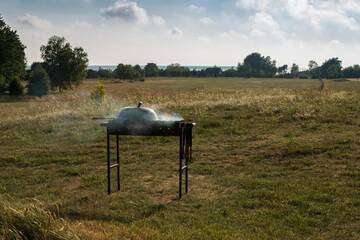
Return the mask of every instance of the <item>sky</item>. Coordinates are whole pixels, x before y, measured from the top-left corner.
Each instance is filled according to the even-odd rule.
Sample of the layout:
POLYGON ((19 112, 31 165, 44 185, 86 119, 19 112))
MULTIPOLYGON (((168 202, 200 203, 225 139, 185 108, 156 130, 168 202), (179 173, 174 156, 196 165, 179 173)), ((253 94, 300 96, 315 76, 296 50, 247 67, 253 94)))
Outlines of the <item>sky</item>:
POLYGON ((339 57, 345 66, 360 63, 360 0, 181 0, 0 0, 0 13, 11 27, 17 30, 23 43, 27 46, 26 51, 28 63, 41 60, 40 47, 53 35, 63 36, 74 46, 82 46, 88 53, 91 65, 114 65, 119 63, 136 64, 144 64, 154 62, 160 65, 175 63, 186 65, 205 65, 234 66, 252 52, 257 52, 276 60, 278 65, 297 63, 302 68, 306 68, 310 59, 321 63, 332 57, 339 57))

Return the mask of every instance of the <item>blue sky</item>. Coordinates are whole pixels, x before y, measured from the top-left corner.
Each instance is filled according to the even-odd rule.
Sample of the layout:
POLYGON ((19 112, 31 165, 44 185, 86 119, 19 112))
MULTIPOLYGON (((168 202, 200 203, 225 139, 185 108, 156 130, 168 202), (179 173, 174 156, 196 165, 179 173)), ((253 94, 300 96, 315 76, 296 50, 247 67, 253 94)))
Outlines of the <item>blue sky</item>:
POLYGON ((74 46, 82 46, 88 52, 91 64, 116 64, 122 62, 131 64, 153 62, 160 64, 180 63, 187 65, 235 65, 248 54, 255 51, 268 55, 277 60, 278 65, 297 63, 302 67, 306 67, 309 60, 313 59, 321 63, 328 58, 336 56, 341 58, 345 65, 360 63, 360 0, 226 0, 220 1, 208 0, 72 0, 3 0, 0 3, 0 12, 8 23, 19 32, 21 39, 27 47, 26 52, 29 63, 40 60, 40 46, 45 43, 50 36, 55 35, 65 36, 74 46))

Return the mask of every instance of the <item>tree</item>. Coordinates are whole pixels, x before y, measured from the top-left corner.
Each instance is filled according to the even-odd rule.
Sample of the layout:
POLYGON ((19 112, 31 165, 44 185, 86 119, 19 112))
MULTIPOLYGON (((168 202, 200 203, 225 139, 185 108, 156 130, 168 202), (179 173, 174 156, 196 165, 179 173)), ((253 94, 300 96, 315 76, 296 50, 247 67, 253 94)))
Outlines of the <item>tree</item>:
POLYGON ((97 71, 99 77, 102 78, 108 79, 113 77, 113 75, 114 75, 112 70, 108 69, 104 69, 100 67, 98 71, 98 73, 97 71))
POLYGON ((294 63, 291 68, 290 72, 292 77, 295 78, 299 77, 299 71, 300 73, 299 67, 298 65, 294 63))
POLYGON ((277 71, 276 65, 276 61, 272 61, 270 57, 269 56, 265 57, 258 53, 252 53, 245 58, 243 64, 239 64, 237 69, 239 73, 239 76, 248 77, 274 77, 277 71))
POLYGON ((6 85, 6 80, 4 76, 2 75, 0 75, 0 93, 3 92, 5 92, 7 88, 6 85))
POLYGON ((16 31, 12 30, 5 22, 0 15, 0 91, 4 91, 8 90, 11 81, 12 83, 12 90, 15 85, 19 87, 22 83, 18 84, 20 80, 23 76, 25 72, 26 63, 25 54, 25 46, 21 42, 19 37, 16 31))
POLYGON ((355 65, 344 69, 343 72, 343 77, 348 78, 360 78, 360 65, 355 65))
POLYGON ((36 96, 41 97, 47 95, 49 91, 50 87, 50 82, 49 77, 45 69, 39 64, 33 64, 29 79, 28 90, 28 94, 32 96, 36 96))
POLYGON ((133 68, 134 75, 132 79, 142 80, 144 79, 144 75, 145 73, 142 69, 140 65, 135 65, 133 68))
POLYGON ((158 66, 154 63, 148 63, 145 67, 144 69, 145 73, 145 77, 154 77, 159 76, 159 70, 158 66))
POLYGON ((18 96, 23 95, 24 91, 24 88, 19 78, 15 77, 10 80, 8 90, 10 95, 13 96, 18 96))
POLYGON ((279 75, 280 75, 284 77, 285 77, 285 76, 287 73, 288 69, 288 65, 284 65, 280 67, 279 67, 277 71, 279 75))
POLYGON ((73 49, 73 55, 71 59, 70 60, 70 70, 71 74, 70 87, 72 82, 73 83, 78 86, 85 77, 86 79, 86 70, 88 66, 88 62, 89 62, 87 53, 85 51, 82 47, 77 47, 73 49))
POLYGON ((318 68, 318 65, 316 61, 312 60, 310 60, 308 66, 310 71, 311 71, 318 68))
POLYGON ((206 77, 219 77, 222 73, 223 72, 221 68, 216 66, 213 67, 209 68, 207 68, 205 69, 206 77))
POLYGON ((143 71, 139 65, 135 65, 134 67, 130 65, 119 64, 115 70, 114 71, 114 77, 119 78, 117 79, 132 80, 143 80, 144 71, 143 73, 143 71))
POLYGON ((222 73, 222 76, 227 77, 235 77, 239 74, 238 73, 236 69, 232 67, 233 68, 230 68, 226 70, 222 73))
POLYGON ((94 79, 99 78, 99 72, 95 70, 91 69, 88 69, 87 72, 87 79, 94 79))
POLYGON ((86 70, 88 63, 88 59, 87 54, 81 47, 72 49, 70 43, 66 42, 65 38, 57 36, 51 37, 46 45, 41 46, 41 55, 44 61, 44 65, 49 75, 51 83, 51 87, 60 91, 70 88, 75 84, 76 85, 80 83, 82 79, 86 76, 86 70))
POLYGON ((321 78, 320 73, 320 69, 316 61, 312 60, 310 60, 308 65, 309 69, 308 71, 311 78, 315 79, 320 78, 321 78))
POLYGON ((332 58, 324 62, 320 68, 320 76, 328 79, 334 79, 338 78, 342 76, 342 62, 337 58, 332 58))
POLYGON ((173 77, 186 77, 190 76, 190 69, 188 67, 180 66, 182 65, 175 63, 177 64, 172 64, 166 67, 165 72, 166 76, 173 77))

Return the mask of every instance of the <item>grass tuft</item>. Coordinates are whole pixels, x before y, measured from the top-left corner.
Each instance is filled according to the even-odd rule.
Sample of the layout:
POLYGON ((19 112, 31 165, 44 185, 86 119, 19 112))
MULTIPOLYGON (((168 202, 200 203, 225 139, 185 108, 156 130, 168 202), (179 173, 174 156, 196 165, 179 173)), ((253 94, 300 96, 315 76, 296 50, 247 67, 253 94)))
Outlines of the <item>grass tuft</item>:
POLYGON ((39 201, 35 200, 27 201, 27 203, 20 203, 11 198, 3 196, 0 196, 0 238, 5 240, 22 239, 51 240, 69 240, 80 239, 71 229, 68 223, 64 220, 55 216, 54 213, 44 209, 44 206, 39 201))

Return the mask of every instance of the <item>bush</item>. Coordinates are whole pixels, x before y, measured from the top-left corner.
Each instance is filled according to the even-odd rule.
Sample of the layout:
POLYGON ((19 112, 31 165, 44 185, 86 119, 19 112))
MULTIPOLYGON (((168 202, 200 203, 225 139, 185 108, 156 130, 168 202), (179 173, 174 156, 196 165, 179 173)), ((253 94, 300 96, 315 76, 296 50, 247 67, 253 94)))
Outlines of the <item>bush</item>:
POLYGON ((24 88, 21 82, 18 78, 14 78, 10 81, 8 89, 9 90, 9 94, 12 96, 18 96, 23 95, 24 91, 24 88))
POLYGON ((36 96, 41 97, 48 94, 50 86, 50 82, 49 77, 47 73, 44 68, 40 65, 36 65, 33 69, 30 74, 28 89, 28 94, 32 96, 36 96))
POLYGON ((91 95, 91 99, 97 102, 98 103, 102 103, 104 99, 105 95, 105 89, 103 84, 101 83, 100 82, 92 92, 91 95))

